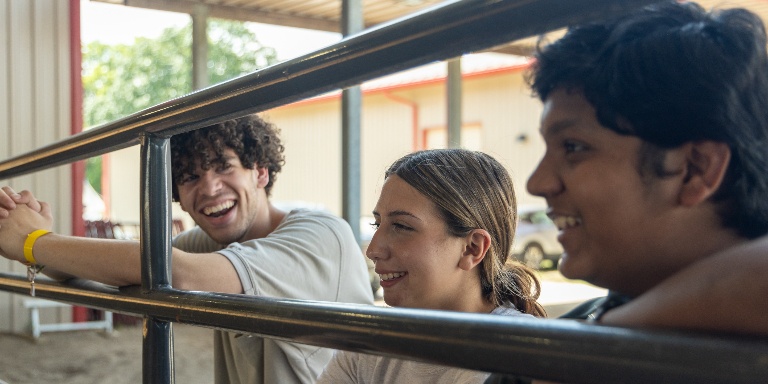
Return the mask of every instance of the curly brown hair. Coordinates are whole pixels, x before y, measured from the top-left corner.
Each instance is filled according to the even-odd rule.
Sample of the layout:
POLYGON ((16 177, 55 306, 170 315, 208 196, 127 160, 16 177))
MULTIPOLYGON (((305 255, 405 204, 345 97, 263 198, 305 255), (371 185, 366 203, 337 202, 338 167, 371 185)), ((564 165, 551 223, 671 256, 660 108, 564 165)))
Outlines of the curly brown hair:
POLYGON ((179 201, 178 185, 187 175, 194 174, 198 165, 204 170, 208 170, 218 165, 224 164, 223 152, 227 149, 232 149, 237 154, 242 165, 249 169, 253 169, 257 165, 268 169, 269 181, 265 189, 268 196, 279 172, 285 163, 283 153, 284 149, 279 136, 280 130, 274 125, 254 114, 236 119, 228 120, 215 125, 176 135, 171 138, 172 186, 173 201, 179 201))

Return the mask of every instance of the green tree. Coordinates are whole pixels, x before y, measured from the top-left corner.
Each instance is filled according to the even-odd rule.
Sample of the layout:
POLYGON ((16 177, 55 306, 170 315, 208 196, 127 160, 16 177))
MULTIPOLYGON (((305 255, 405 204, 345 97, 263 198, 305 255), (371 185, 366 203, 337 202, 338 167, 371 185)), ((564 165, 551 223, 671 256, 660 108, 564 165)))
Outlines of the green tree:
MULTIPOLYGON (((107 45, 97 41, 89 43, 83 47, 82 62, 82 76, 84 96, 84 123, 86 127, 92 127, 112 121, 168 100, 179 97, 192 91, 192 34, 191 24, 183 27, 167 28, 157 39, 136 38, 133 44, 107 45)), ((254 33, 241 22, 211 19, 208 25, 208 62, 209 84, 216 84, 253 71, 276 62, 277 58, 275 49, 261 45, 254 33)), ((100 158, 93 158, 86 163, 86 177, 100 194, 101 173, 100 158)))

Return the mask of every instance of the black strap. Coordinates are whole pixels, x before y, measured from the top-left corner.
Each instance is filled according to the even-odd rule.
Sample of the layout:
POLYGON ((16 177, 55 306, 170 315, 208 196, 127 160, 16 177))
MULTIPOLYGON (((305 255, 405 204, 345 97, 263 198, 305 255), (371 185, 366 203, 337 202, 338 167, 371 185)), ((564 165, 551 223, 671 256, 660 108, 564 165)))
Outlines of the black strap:
MULTIPOLYGON (((597 321, 609 310, 624 304, 631 300, 630 297, 613 292, 609 292, 608 296, 599 297, 588 300, 580 304, 559 317, 561 319, 569 319, 597 321)), ((530 384, 533 379, 510 374, 492 374, 483 384, 530 384)))

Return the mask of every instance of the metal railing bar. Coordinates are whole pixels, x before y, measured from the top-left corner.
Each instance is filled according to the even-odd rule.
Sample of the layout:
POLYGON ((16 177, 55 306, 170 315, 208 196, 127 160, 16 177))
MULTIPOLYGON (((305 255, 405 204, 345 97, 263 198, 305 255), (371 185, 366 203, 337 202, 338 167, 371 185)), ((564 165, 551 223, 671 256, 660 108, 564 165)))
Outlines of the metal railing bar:
POLYGON ((141 187, 140 206, 141 211, 140 216, 142 280, 142 291, 147 292, 171 285, 171 263, 170 256, 172 247, 171 242, 172 234, 171 229, 170 154, 170 139, 147 134, 142 138, 141 153, 141 168, 140 183, 141 187))
MULTIPOLYGON (((675 383, 679 382, 720 383, 768 382, 768 340, 671 332, 657 332, 593 326, 565 320, 540 321, 465 313, 366 306, 174 290, 170 288, 169 137, 227 119, 265 110, 429 62, 449 59, 467 52, 478 51, 571 24, 604 17, 656 1, 646 0, 468 0, 451 2, 366 31, 318 51, 167 102, 0 163, 0 179, 22 175, 142 143, 142 286, 118 290, 79 280, 66 285, 44 280, 36 284, 40 297, 145 317, 143 377, 145 383, 174 383, 172 322, 178 322, 327 347, 365 352, 482 370, 520 374, 544 379, 582 383, 675 383)), ((24 277, 0 273, 0 289, 27 295, 30 286, 24 277)))
POLYGON ((22 155, 0 162, 0 180, 18 176, 106 153, 138 144, 141 135, 145 133, 167 136, 213 124, 223 120, 261 111, 357 84, 363 81, 435 61, 450 59, 469 52, 485 50, 518 39, 543 33, 569 25, 602 18, 658 1, 648 0, 455 0, 396 21, 348 37, 337 43, 308 54, 152 107, 22 155))
POLYGON ((173 354, 173 322, 160 320, 154 317, 145 317, 142 348, 142 383, 166 383, 170 384, 175 383, 175 374, 173 354))
MULTIPOLYGON (((261 336, 339 349, 346 349, 490 371, 522 374, 546 379, 576 383, 745 383, 768 382, 768 340, 669 332, 644 331, 585 324, 566 320, 517 319, 490 315, 293 300, 165 289, 144 295, 138 286, 120 290, 91 286, 63 285, 45 279, 35 285, 39 297, 77 303, 114 312, 148 316, 161 320, 256 334, 261 336)), ((28 293, 29 283, 20 276, 0 274, 0 288, 23 294, 28 293)))
MULTIPOLYGON (((140 200, 141 212, 141 254, 142 294, 170 287, 171 283, 171 240, 171 192, 170 139, 149 134, 143 134, 141 142, 141 196, 140 200)), ((151 316, 144 318, 143 363, 143 383, 157 383, 170 384, 175 382, 175 372, 173 366, 173 348, 172 323, 151 316)))

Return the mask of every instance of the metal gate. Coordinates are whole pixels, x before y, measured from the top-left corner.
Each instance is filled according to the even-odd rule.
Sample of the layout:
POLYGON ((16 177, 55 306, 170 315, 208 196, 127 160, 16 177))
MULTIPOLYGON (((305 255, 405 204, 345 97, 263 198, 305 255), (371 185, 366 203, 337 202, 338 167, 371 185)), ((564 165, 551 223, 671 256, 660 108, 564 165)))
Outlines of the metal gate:
MULTIPOLYGON (((333 348, 383 354, 486 371, 513 373, 575 383, 660 383, 664 382, 745 383, 768 382, 768 342, 755 340, 593 326, 565 320, 511 319, 497 316, 412 309, 370 307, 332 303, 173 290, 170 275, 170 136, 211 125, 220 121, 259 112, 426 63, 446 60, 573 24, 599 19, 653 2, 648 0, 468 0, 447 2, 428 11, 355 34, 331 46, 151 108, 0 163, 0 179, 20 176, 136 145, 142 146, 141 204, 144 208, 141 220, 142 285, 118 290, 83 280, 64 284, 36 283, 37 296, 116 312, 144 316, 143 383, 174 383, 172 324, 178 322, 333 348)), ((0 290, 23 294, 30 292, 26 277, 0 273, 0 290)))

